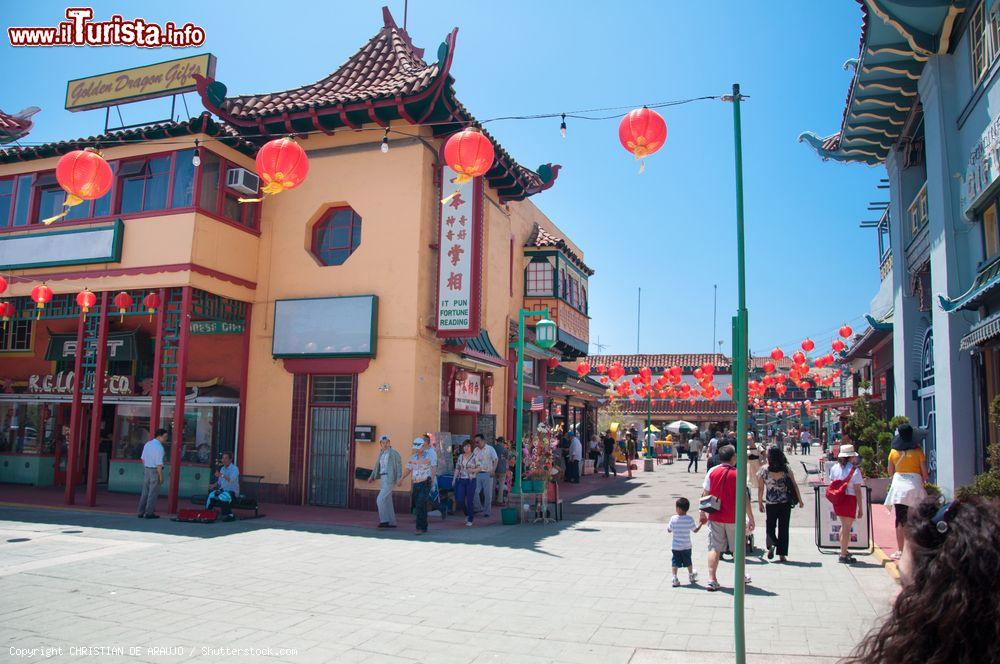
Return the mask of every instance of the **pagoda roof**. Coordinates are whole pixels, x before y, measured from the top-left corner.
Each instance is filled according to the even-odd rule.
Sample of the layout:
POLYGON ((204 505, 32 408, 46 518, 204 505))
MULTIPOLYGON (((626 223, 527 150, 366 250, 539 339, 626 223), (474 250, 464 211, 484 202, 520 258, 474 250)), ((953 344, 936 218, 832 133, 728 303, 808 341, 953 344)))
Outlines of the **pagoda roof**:
MULTIPOLYGON (((669 400, 653 400, 649 412, 658 419, 682 419, 696 417, 716 417, 721 420, 728 419, 735 419, 737 411, 736 402, 729 400, 710 401, 698 398, 693 405, 687 400, 677 400, 672 406, 669 400)), ((623 399, 617 399, 621 414, 634 415, 645 415, 647 411, 647 401, 641 398, 634 401, 623 399)))
POLYGON ((714 354, 651 354, 605 355, 591 356, 587 358, 589 364, 593 367, 599 364, 612 365, 618 361, 627 372, 634 373, 643 367, 649 367, 653 372, 658 372, 675 365, 685 370, 692 370, 708 363, 712 364, 715 369, 728 373, 731 371, 732 359, 722 354, 714 354))
POLYGON ((823 137, 813 132, 802 132, 798 141, 808 143, 824 159, 873 165, 883 163, 890 149, 899 137, 907 117, 919 99, 917 85, 925 63, 931 56, 947 54, 956 20, 965 9, 966 2, 949 0, 858 0, 862 14, 861 36, 858 57, 844 62, 844 69, 854 70, 839 131, 823 137))
POLYGON ((572 262, 589 276, 594 275, 594 270, 588 266, 574 249, 568 244, 564 238, 557 236, 546 230, 536 223, 531 234, 526 242, 525 247, 530 248, 555 248, 561 251, 572 262))
POLYGON ((60 156, 74 150, 97 146, 104 148, 174 137, 198 134, 204 134, 249 156, 254 156, 256 148, 231 127, 224 123, 214 120, 209 112, 204 112, 200 115, 183 122, 172 121, 152 124, 123 131, 113 131, 94 136, 64 141, 52 142, 35 146, 0 148, 0 163, 8 163, 60 156))
MULTIPOLYGON (((330 134, 341 128, 360 129, 366 122, 387 128, 393 120, 415 125, 432 125, 434 137, 443 137, 468 127, 483 128, 456 98, 450 73, 458 29, 453 29, 438 48, 436 61, 429 63, 423 59, 424 50, 415 46, 406 30, 397 25, 387 7, 383 7, 383 27, 365 44, 332 73, 317 82, 277 92, 227 96, 225 85, 211 78, 195 76, 198 92, 205 107, 252 141, 262 143, 272 135, 300 134, 319 131, 330 134)), ((501 202, 520 200, 551 187, 558 175, 559 165, 545 164, 533 171, 517 163, 489 133, 483 130, 495 147, 496 161, 485 177, 498 192, 501 202)))

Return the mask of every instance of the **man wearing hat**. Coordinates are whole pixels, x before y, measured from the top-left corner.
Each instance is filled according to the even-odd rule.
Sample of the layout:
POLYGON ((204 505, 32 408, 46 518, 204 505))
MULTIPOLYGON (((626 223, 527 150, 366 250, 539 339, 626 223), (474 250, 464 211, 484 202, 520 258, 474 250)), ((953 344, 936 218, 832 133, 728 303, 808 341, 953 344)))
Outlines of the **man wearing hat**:
POLYGON ((380 452, 374 468, 368 480, 370 484, 378 477, 380 484, 380 489, 376 500, 379 516, 379 528, 396 528, 396 520, 392 497, 393 488, 402 477, 402 469, 401 456, 392 448, 390 435, 382 435, 379 439, 380 452))
POLYGON ((427 513, 427 505, 434 480, 435 468, 429 446, 423 437, 416 437, 412 444, 413 453, 408 460, 405 471, 397 482, 399 486, 408 476, 412 475, 412 499, 416 514, 416 535, 426 534, 428 526, 427 513))

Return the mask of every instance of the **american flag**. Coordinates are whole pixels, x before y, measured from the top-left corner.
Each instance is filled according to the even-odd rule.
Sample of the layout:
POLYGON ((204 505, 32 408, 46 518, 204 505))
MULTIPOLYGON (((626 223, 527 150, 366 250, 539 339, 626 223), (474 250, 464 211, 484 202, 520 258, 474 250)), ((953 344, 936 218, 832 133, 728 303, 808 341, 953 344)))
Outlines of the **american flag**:
POLYGON ((544 411, 544 396, 536 396, 531 399, 530 411, 544 411))

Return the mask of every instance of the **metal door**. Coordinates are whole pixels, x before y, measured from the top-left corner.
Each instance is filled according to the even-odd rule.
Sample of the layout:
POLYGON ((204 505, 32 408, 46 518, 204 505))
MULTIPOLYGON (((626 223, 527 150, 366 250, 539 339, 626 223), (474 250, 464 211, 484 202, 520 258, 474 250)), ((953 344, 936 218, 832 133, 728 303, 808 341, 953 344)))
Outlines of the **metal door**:
POLYGON ((339 407, 314 407, 310 408, 310 434, 309 503, 315 505, 342 507, 347 507, 349 480, 349 448, 351 428, 351 409, 339 407))

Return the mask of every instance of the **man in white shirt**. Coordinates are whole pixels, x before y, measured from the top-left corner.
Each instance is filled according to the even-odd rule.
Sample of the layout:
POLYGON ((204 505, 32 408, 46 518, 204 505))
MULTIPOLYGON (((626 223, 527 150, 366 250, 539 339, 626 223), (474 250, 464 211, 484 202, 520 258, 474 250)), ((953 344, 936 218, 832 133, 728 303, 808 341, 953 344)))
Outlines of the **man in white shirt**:
POLYGON ((215 472, 216 482, 209 486, 212 491, 209 495, 208 508, 219 508, 225 521, 231 521, 235 519, 231 511, 231 502, 239 496, 239 469, 233 462, 230 454, 226 451, 222 456, 222 462, 220 468, 215 472))
POLYGON ((479 469, 476 478, 476 487, 474 499, 474 511, 482 511, 484 517, 490 517, 492 504, 494 476, 498 460, 498 455, 492 447, 486 444, 485 437, 481 434, 476 434, 474 441, 473 457, 479 469))
POLYGON ((143 485, 137 512, 137 517, 151 519, 160 518, 155 513, 155 507, 160 487, 163 482, 164 443, 166 442, 168 433, 166 429, 157 429, 153 438, 144 444, 141 456, 144 469, 143 485))
POLYGON ((717 452, 719 443, 718 436, 718 432, 713 432, 712 438, 710 440, 708 446, 708 457, 714 456, 717 452))
POLYGON ((583 458, 582 447, 582 442, 577 434, 573 433, 571 439, 569 450, 569 465, 567 471, 567 482, 580 483, 580 466, 583 458))

